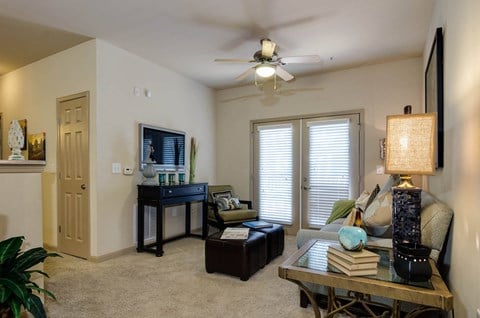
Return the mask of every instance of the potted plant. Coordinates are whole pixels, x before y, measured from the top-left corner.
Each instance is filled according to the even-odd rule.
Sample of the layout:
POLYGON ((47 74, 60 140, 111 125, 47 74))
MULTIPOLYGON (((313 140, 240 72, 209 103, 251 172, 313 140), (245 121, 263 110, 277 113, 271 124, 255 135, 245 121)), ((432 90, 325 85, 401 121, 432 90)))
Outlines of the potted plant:
POLYGON ((56 253, 49 253, 42 247, 33 248, 22 252, 21 248, 24 238, 23 236, 9 238, 0 242, 0 318, 13 317, 17 318, 20 317, 22 307, 36 318, 46 317, 46 315, 43 304, 39 296, 33 292, 43 293, 47 296, 55 299, 55 296, 47 290, 39 287, 36 283, 31 280, 32 274, 36 273, 48 277, 46 273, 37 269, 30 269, 34 266, 42 262, 48 257, 52 257, 61 256, 56 253))

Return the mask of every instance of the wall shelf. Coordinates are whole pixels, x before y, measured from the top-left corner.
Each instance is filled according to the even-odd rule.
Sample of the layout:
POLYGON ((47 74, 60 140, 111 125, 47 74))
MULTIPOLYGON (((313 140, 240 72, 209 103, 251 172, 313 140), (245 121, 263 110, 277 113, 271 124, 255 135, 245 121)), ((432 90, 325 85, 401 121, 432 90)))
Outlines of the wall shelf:
POLYGON ((0 173, 28 173, 43 172, 47 161, 35 160, 0 160, 0 173))

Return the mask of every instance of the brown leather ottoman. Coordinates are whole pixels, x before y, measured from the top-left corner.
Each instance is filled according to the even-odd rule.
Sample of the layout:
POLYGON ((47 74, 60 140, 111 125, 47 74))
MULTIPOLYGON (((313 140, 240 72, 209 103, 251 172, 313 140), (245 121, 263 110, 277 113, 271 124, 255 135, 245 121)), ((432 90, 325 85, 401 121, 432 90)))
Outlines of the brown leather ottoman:
POLYGON ((273 224, 273 226, 264 228, 255 229, 251 229, 251 230, 264 233, 266 234, 267 248, 267 259, 266 264, 270 263, 270 261, 278 256, 282 255, 284 250, 284 229, 282 225, 277 224, 273 224))
POLYGON ((220 239, 223 232, 214 233, 205 240, 205 259, 206 271, 209 273, 218 272, 240 277, 241 281, 246 281, 257 271, 266 265, 267 252, 266 245, 266 234, 250 230, 248 240, 224 240, 220 239))

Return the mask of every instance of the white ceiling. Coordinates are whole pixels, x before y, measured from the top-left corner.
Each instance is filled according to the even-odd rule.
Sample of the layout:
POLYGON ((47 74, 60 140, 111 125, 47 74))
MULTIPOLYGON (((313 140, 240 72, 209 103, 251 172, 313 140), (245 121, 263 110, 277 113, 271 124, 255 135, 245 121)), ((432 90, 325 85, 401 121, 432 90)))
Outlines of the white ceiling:
MULTIPOLYGON (((286 70, 297 76, 318 72, 422 55, 423 50, 435 0, 221 0, 74 0, 70 1, 60 0, 0 0, 0 26, 10 20, 9 28, 0 28, 0 66, 14 56, 18 57, 30 50, 26 50, 27 38, 17 50, 18 41, 8 40, 15 38, 16 31, 26 33, 21 23, 27 22, 30 27, 47 27, 45 33, 32 32, 37 41, 30 40, 38 46, 39 38, 50 46, 54 39, 64 40, 65 34, 70 34, 74 39, 71 45, 93 38, 99 38, 153 62, 169 68, 213 88, 222 88, 240 85, 253 81, 251 77, 241 83, 235 82, 234 78, 248 68, 249 64, 214 63, 214 58, 235 58, 250 59, 260 47, 259 39, 268 37, 277 43, 279 56, 307 55, 318 54, 323 61, 318 64, 296 65, 284 65, 286 70), (59 29, 61 33, 49 33, 55 29, 59 29)), ((45 57, 40 55, 32 60, 45 57)))

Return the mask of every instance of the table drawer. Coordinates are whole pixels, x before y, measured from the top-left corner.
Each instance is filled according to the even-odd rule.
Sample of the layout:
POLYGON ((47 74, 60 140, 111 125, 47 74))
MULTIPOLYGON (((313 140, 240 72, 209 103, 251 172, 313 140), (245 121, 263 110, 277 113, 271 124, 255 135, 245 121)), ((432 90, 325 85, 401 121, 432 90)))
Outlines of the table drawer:
POLYGON ((161 196, 164 198, 193 195, 198 194, 205 194, 207 190, 206 185, 204 184, 195 184, 191 185, 188 185, 162 188, 162 191, 161 196))

